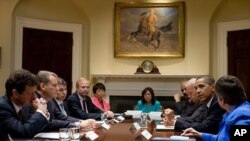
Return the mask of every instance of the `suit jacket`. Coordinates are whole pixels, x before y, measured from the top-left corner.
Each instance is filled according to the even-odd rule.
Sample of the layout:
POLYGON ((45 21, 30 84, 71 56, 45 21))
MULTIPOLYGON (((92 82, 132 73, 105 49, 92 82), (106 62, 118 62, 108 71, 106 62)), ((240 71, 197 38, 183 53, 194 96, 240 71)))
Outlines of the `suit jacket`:
MULTIPOLYGON (((183 108, 180 113, 179 115, 182 117, 188 117, 192 115, 201 105, 200 103, 195 103, 185 102, 185 106, 183 107, 181 108, 183 108)), ((177 103, 176 104, 177 106, 177 103)))
POLYGON ((175 123, 175 130, 182 130, 191 127, 201 132, 205 132, 215 134, 218 132, 219 124, 221 122, 223 114, 225 113, 225 109, 224 111, 218 104, 216 96, 213 96, 210 107, 207 109, 206 105, 201 106, 196 110, 194 114, 197 115, 190 118, 177 118, 176 122, 175 123))
POLYGON ((46 126, 49 122, 48 121, 42 114, 38 112, 34 112, 27 121, 28 122, 21 122, 19 118, 11 101, 9 97, 5 96, 1 96, 3 97, 0 97, 0 140, 8 140, 7 138, 8 134, 13 138, 31 138, 36 134, 42 131, 46 126))
MULTIPOLYGON (((55 107, 55 108, 61 112, 62 112, 60 106, 60 104, 59 106, 57 102, 54 98, 52 101, 52 103, 55 107)), ((68 108, 67 103, 63 101, 63 103, 64 109, 68 116, 70 116, 70 112, 68 108)))
MULTIPOLYGON (((50 101, 47 101, 47 107, 48 111, 50 114, 50 118, 49 123, 44 130, 45 131, 51 131, 58 130, 60 128, 68 128, 72 126, 70 123, 77 122, 81 119, 73 118, 75 117, 66 116, 61 113, 62 112, 58 110, 55 105, 54 105, 52 100, 48 100, 50 101)), ((30 114, 26 114, 25 120, 26 118, 27 120, 27 116, 30 116, 34 111, 34 110, 30 105, 29 107, 25 107, 26 109, 25 108, 26 113, 28 113, 30 114)), ((41 98, 41 95, 37 92, 36 91, 36 96, 39 98, 41 98)))
POLYGON ((175 109, 175 114, 178 115, 182 114, 185 110, 188 103, 187 101, 178 101, 180 102, 176 102, 174 103, 175 109))
POLYGON ((74 93, 68 97, 67 104, 72 116, 77 118, 84 119, 101 119, 101 113, 102 111, 97 108, 92 102, 91 98, 88 96, 84 97, 86 98, 86 102, 88 111, 88 113, 82 109, 81 103, 78 95, 76 91, 75 93, 74 93))

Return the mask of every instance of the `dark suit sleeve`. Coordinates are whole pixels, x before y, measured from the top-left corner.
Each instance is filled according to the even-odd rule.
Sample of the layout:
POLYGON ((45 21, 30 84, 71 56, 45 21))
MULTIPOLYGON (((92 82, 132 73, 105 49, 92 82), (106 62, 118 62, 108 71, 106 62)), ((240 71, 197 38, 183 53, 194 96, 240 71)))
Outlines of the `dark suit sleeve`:
POLYGON ((0 130, 2 135, 6 137, 9 133, 11 137, 16 138, 31 138, 36 134, 40 132, 45 128, 48 123, 48 121, 41 113, 37 112, 35 112, 27 122, 22 123, 18 118, 16 113, 14 113, 14 109, 4 108, 3 109, 0 105, 0 130))
POLYGON ((184 102, 182 101, 178 101, 180 102, 175 102, 175 110, 176 114, 175 112, 176 115, 180 115, 182 112, 184 108, 184 102))
POLYGON ((193 127, 191 126, 195 123, 199 123, 200 124, 206 117, 207 110, 206 105, 203 105, 199 107, 191 116, 187 117, 181 117, 177 118, 175 125, 175 130, 176 130, 180 131, 190 127, 193 127))
POLYGON ((217 102, 213 104, 210 109, 206 112, 204 112, 204 108, 197 111, 193 114, 195 114, 199 117, 187 118, 178 118, 176 121, 175 126, 175 130, 182 130, 191 127, 201 132, 213 133, 217 133, 218 131, 219 123, 220 123, 222 119, 222 115, 226 112, 224 110, 220 108, 217 102))
MULTIPOLYGON (((80 103, 79 98, 78 98, 76 93, 75 93, 70 96, 69 96, 67 101, 68 107, 71 113, 71 117, 72 116, 76 118, 83 119, 100 119, 101 117, 101 115, 100 110, 99 110, 93 105, 92 101, 90 101, 88 100, 87 102, 89 109, 88 108, 89 112, 90 113, 85 113, 87 112, 83 111, 80 103)), ((91 100, 90 97, 89 99, 91 100)))
POLYGON ((81 119, 79 119, 69 116, 67 116, 63 114, 62 113, 57 105, 57 104, 54 100, 50 100, 48 103, 48 106, 51 106, 52 111, 53 109, 53 114, 55 115, 53 115, 55 119, 60 120, 72 122, 77 122, 81 119))

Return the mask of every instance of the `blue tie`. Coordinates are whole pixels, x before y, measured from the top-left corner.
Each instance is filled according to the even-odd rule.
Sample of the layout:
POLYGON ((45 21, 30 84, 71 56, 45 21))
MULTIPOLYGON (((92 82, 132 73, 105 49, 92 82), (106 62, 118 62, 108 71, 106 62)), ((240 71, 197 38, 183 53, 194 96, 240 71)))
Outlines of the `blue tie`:
POLYGON ((63 103, 60 104, 61 111, 66 117, 67 115, 67 114, 64 108, 64 107, 63 103))

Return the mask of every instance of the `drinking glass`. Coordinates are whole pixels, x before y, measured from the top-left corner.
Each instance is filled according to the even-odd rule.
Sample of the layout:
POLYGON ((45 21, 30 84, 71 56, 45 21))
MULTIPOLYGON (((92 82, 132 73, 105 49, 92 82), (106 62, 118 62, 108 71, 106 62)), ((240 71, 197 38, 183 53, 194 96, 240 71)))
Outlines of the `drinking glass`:
POLYGON ((148 119, 148 114, 146 113, 141 113, 141 127, 147 127, 148 120, 147 117, 148 119))
POLYGON ((70 136, 71 140, 80 140, 80 122, 75 122, 73 126, 73 127, 70 128, 70 136))
POLYGON ((60 141, 69 141, 70 139, 69 132, 69 128, 60 128, 59 131, 59 137, 60 141))

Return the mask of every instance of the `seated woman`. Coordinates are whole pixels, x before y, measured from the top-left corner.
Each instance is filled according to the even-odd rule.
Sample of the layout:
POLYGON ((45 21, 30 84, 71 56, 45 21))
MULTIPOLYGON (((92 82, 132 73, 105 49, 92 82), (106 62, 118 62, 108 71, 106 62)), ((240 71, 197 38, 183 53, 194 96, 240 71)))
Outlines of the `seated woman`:
POLYGON ((147 113, 153 111, 160 111, 161 104, 160 103, 160 102, 155 99, 155 97, 153 89, 151 87, 147 87, 142 91, 141 96, 141 101, 140 99, 137 103, 137 109, 147 113))
POLYGON ((105 112, 106 111, 110 111, 110 106, 108 102, 104 99, 102 98, 106 95, 105 94, 106 89, 103 83, 97 83, 93 86, 93 90, 94 96, 91 98, 94 105, 99 109, 105 112))

